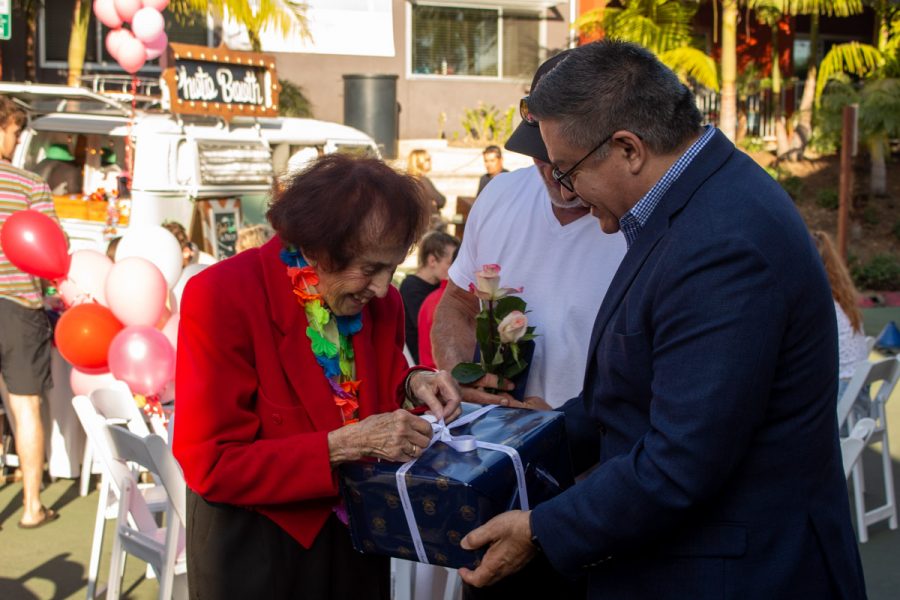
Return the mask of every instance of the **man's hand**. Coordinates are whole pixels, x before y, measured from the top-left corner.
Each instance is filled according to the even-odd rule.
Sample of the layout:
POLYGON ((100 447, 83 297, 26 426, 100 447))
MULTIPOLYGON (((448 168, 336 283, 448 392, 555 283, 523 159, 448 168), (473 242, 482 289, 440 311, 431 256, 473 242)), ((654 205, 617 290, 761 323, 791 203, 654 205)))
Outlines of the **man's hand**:
POLYGON ((537 551, 531 540, 530 511, 510 511, 497 516, 482 526, 470 532, 461 542, 461 547, 467 550, 473 550, 489 544, 488 550, 477 569, 473 571, 461 567, 459 574, 463 581, 476 587, 490 585, 518 571, 532 559, 537 551))
POLYGON ((491 374, 487 374, 482 377, 473 383, 461 386, 463 401, 475 403, 484 405, 489 404, 495 404, 503 406, 512 406, 520 404, 511 395, 505 392, 514 389, 514 385, 509 380, 504 380, 503 386, 499 386, 499 381, 496 375, 491 374))
POLYGON ((514 408, 521 408, 533 410, 543 410, 548 411, 553 409, 543 398, 536 396, 529 396, 522 401, 510 400, 508 406, 514 408))

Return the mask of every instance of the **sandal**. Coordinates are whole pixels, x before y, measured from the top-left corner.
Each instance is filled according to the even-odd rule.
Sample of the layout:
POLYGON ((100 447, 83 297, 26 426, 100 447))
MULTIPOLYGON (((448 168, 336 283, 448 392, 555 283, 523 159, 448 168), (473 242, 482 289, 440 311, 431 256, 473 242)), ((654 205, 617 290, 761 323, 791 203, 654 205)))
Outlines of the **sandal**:
POLYGON ((21 529, 35 529, 56 520, 60 517, 59 513, 52 509, 42 507, 41 510, 42 518, 38 521, 34 523, 26 524, 22 522, 18 522, 18 527, 21 529))

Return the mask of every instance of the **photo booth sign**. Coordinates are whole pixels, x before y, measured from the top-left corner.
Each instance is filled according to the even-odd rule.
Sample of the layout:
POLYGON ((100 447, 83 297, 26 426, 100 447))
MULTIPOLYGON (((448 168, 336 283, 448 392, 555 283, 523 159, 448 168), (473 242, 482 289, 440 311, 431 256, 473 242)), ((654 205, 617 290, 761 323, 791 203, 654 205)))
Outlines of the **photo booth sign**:
POLYGON ((224 47, 214 48, 173 43, 169 47, 163 77, 167 89, 169 109, 174 113, 218 116, 228 121, 235 116, 273 117, 278 115, 278 100, 280 88, 276 74, 274 57, 265 54, 233 51, 224 47))

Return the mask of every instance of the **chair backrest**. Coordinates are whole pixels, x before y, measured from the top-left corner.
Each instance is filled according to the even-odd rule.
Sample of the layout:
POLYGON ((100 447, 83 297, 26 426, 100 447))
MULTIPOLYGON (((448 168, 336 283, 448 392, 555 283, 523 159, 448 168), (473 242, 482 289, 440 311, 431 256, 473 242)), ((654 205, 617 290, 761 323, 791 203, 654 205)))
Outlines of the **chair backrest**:
MULTIPOLYGON (((99 456, 109 479, 110 486, 117 499, 122 497, 121 482, 127 479, 136 481, 136 475, 124 461, 118 460, 109 431, 110 427, 119 427, 108 425, 106 418, 95 409, 94 405, 88 397, 81 395, 73 398, 72 404, 90 442, 95 449, 96 455, 99 456)), ((134 508, 132 516, 138 528, 148 531, 156 526, 151 512, 145 503, 141 500, 134 508)))
POLYGON ((849 477, 854 465, 855 465, 874 430, 876 425, 874 420, 870 418, 864 418, 858 421, 848 437, 841 439, 841 451, 843 462, 845 477, 849 477))
POLYGON ((861 392, 877 382, 882 382, 874 399, 879 419, 885 402, 886 402, 900 378, 900 358, 893 357, 877 361, 864 361, 858 364, 853 376, 838 403, 837 409, 839 426, 843 426, 848 417, 854 403, 861 392))
POLYGON ((109 421, 119 422, 124 424, 132 431, 139 435, 146 435, 150 433, 143 415, 138 407, 130 390, 125 382, 115 381, 108 387, 98 389, 92 392, 89 397, 97 413, 109 421))
POLYGON ((152 434, 142 437, 124 428, 113 425, 106 425, 113 455, 116 460, 137 463, 156 475, 167 492, 170 502, 183 526, 186 522, 186 486, 182 472, 172 453, 170 448, 162 437, 152 434))

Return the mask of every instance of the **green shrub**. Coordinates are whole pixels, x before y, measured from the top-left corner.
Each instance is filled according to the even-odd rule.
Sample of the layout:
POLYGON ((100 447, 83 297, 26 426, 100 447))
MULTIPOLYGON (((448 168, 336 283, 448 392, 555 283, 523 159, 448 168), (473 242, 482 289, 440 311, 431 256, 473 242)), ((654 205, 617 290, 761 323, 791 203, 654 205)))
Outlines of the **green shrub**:
POLYGON ((791 197, 796 202, 800 201, 804 186, 802 179, 796 176, 789 176, 780 180, 780 183, 783 188, 791 197))
POLYGON ((764 169, 771 177, 777 181, 780 179, 781 175, 779 169, 769 166, 771 167, 764 167, 764 169))
POLYGON ((819 207, 830 210, 836 210, 839 206, 839 194, 837 190, 833 188, 825 188, 819 190, 817 194, 816 203, 819 207))
POLYGON ((758 137, 746 137, 738 144, 747 152, 759 152, 765 150, 765 142, 762 138, 758 137))
POLYGON ((853 279, 859 289, 878 290, 900 290, 900 260, 895 256, 888 254, 882 254, 874 257, 866 264, 854 266, 852 270, 853 279))
POLYGON ((480 102, 474 109, 464 109, 464 114, 461 123, 465 136, 477 142, 504 144, 512 133, 515 110, 513 106, 502 112, 493 105, 485 105, 480 102))

